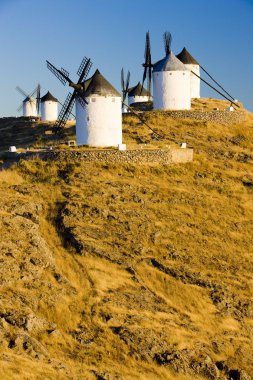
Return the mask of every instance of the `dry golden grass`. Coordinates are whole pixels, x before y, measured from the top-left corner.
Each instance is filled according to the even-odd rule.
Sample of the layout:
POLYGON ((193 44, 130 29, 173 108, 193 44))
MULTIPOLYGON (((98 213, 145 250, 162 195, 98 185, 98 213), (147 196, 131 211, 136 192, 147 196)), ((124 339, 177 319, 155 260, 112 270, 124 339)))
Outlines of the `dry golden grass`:
MULTIPOLYGON (((194 110, 205 110, 210 111, 214 110, 218 108, 221 111, 226 110, 231 104, 231 102, 227 100, 223 100, 211 98, 201 98, 197 99, 193 99, 191 103, 191 109, 194 110)), ((233 107, 237 110, 243 110, 243 104, 239 102, 235 103, 240 107, 238 109, 234 104, 233 107)))
MULTIPOLYGON (((154 140, 151 132, 134 117, 127 114, 124 124, 124 140, 129 147, 164 147, 186 141, 195 151, 194 162, 184 165, 139 165, 66 162, 44 162, 36 159, 22 162, 17 166, 0 173, 0 216, 2 264, 0 271, 2 286, 0 293, 1 326, 0 377, 6 379, 81 379, 94 380, 104 378, 130 380, 176 379, 180 380, 207 379, 208 375, 183 368, 182 361, 189 362, 188 351, 197 363, 205 363, 204 355, 208 356, 211 362, 224 361, 229 369, 242 369, 252 375, 253 339, 252 274, 252 183, 253 117, 248 113, 244 124, 227 126, 190 120, 173 120, 154 113, 147 113, 146 119, 150 125, 166 136, 162 141, 154 140), (5 321, 9 314, 17 312, 34 316, 48 323, 44 328, 29 330, 17 321, 13 324, 5 321), (26 333, 43 347, 26 349, 26 344, 10 345, 10 341, 19 333, 26 333), (167 352, 184 356, 177 372, 170 362, 160 365, 156 356, 167 352), (39 224, 28 218, 38 216, 39 224)), ((218 103, 209 102, 210 109, 218 103)))
POLYGON ((3 187, 5 185, 9 186, 14 185, 18 185, 24 182, 24 181, 23 177, 18 174, 18 173, 14 171, 9 170, 7 171, 1 171, 0 174, 0 181, 3 187))

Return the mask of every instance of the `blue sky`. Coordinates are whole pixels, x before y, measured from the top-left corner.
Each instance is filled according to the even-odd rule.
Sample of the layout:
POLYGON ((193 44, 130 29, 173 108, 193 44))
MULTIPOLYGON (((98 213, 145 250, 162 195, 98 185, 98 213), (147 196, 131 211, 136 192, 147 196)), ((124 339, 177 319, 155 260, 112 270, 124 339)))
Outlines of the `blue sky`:
MULTIPOLYGON (((49 90, 63 103, 69 89, 63 86, 46 67, 46 58, 57 66, 62 66, 70 72, 71 79, 77 79, 76 73, 83 56, 91 57, 93 63, 91 75, 97 67, 101 73, 120 91, 120 71, 122 67, 131 72, 131 85, 135 85, 141 78, 146 30, 150 30, 152 53, 152 60, 156 61, 164 56, 162 34, 167 30, 172 33, 172 50, 176 55, 185 46, 204 68, 236 98, 243 102, 246 108, 253 111, 253 50, 252 46, 253 32, 253 0, 182 0, 178 1, 162 0, 130 0, 126 1, 116 0, 42 0, 0 0, 0 44, 1 48, 0 71, 0 116, 14 116, 19 115, 16 110, 23 100, 21 96, 15 89, 17 84, 26 91, 31 92, 39 81, 43 89, 42 95, 49 90)), ((213 91, 202 85, 201 97, 218 97, 213 91)))

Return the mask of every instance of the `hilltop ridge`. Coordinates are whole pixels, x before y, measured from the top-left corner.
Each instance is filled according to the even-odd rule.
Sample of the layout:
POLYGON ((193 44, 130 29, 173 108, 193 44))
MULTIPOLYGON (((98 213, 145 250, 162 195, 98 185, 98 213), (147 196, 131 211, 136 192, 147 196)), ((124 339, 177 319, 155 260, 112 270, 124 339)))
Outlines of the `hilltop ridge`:
POLYGON ((0 174, 0 195, 1 253, 0 280, 2 285, 0 293, 0 376, 5 379, 86 379, 90 380, 175 379, 235 379, 252 380, 253 335, 252 270, 253 115, 243 110, 246 116, 243 122, 229 125, 194 119, 173 119, 164 113, 148 112, 143 115, 146 122, 158 133, 164 136, 161 140, 132 114, 124 115, 123 133, 126 146, 141 149, 147 147, 159 149, 185 142, 194 149, 194 161, 183 165, 86 162, 74 160, 48 162, 37 159, 23 160, 0 174))

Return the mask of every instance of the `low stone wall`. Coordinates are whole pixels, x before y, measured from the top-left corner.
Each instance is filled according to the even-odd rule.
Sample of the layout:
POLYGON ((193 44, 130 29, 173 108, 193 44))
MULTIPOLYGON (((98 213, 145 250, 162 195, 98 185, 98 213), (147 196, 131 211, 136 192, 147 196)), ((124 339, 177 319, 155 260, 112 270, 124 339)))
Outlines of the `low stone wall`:
POLYGON ((134 163, 138 164, 153 163, 167 164, 191 162, 193 159, 193 149, 181 148, 175 149, 147 149, 119 151, 120 150, 92 150, 82 151, 74 150, 42 152, 30 152, 18 154, 13 154, 12 159, 15 155, 15 160, 24 159, 28 159, 38 157, 44 160, 74 161, 89 162, 123 163, 134 163))
POLYGON ((241 122, 245 119, 245 113, 238 111, 220 111, 216 110, 212 111, 185 111, 181 110, 183 111, 156 111, 157 114, 166 116, 170 117, 174 119, 183 119, 188 118, 192 119, 212 122, 229 125, 232 124, 237 124, 241 122))
POLYGON ((193 149, 162 149, 150 150, 146 149, 121 151, 117 150, 85 151, 67 151, 51 152, 47 159, 61 160, 60 161, 72 160, 76 160, 84 162, 93 162, 128 163, 135 163, 139 164, 148 163, 158 163, 165 164, 180 163, 184 163, 189 162, 193 160, 193 149))

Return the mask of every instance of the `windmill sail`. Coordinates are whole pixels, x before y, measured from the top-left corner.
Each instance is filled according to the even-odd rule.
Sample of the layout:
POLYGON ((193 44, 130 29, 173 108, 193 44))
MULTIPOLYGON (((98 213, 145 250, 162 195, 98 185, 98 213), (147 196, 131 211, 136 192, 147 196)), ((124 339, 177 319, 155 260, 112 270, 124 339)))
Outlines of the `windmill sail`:
POLYGON ((35 106, 36 110, 36 114, 35 115, 35 110, 33 110, 33 116, 35 116, 39 114, 40 95, 40 85, 38 84, 34 90, 29 94, 18 86, 16 86, 16 90, 25 98, 23 102, 21 104, 17 109, 18 112, 22 109, 24 101, 29 102, 32 108, 35 106), (36 93, 36 102, 35 99, 33 97, 36 93))
POLYGON ((79 76, 77 84, 70 80, 69 74, 65 69, 61 68, 61 70, 57 69, 53 64, 46 60, 48 69, 60 80, 63 85, 70 84, 68 85, 74 88, 73 94, 69 93, 63 105, 58 118, 55 125, 55 130, 58 132, 65 126, 71 112, 76 99, 83 107, 84 107, 87 102, 84 97, 84 87, 83 82, 86 78, 92 65, 91 60, 86 57, 84 57, 81 63, 77 72, 79 76))
POLYGON ((144 57, 145 61, 143 65, 144 69, 142 83, 142 89, 145 81, 148 73, 148 81, 147 86, 149 94, 151 94, 151 90, 152 72, 152 68, 151 49, 149 32, 147 32, 146 35, 146 39, 144 57))
POLYGON ((170 54, 171 52, 171 47, 172 37, 170 32, 166 31, 163 36, 164 39, 164 43, 165 51, 166 56, 170 54))
POLYGON ((122 102, 124 103, 129 90, 130 78, 130 71, 128 71, 126 79, 126 81, 125 82, 124 75, 124 70, 122 67, 121 74, 121 79, 122 95, 122 102))
POLYGON ((48 61, 45 62, 47 62, 47 66, 50 71, 59 79, 64 86, 65 86, 67 82, 69 83, 71 82, 68 77, 68 73, 65 69, 61 68, 61 70, 59 70, 52 64, 48 61))
POLYGON ((75 100, 75 92, 77 91, 74 91, 72 95, 72 93, 68 93, 67 97, 63 105, 57 121, 56 120, 55 129, 58 131, 64 127, 65 126, 71 112, 73 108, 75 100))

